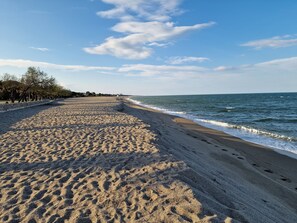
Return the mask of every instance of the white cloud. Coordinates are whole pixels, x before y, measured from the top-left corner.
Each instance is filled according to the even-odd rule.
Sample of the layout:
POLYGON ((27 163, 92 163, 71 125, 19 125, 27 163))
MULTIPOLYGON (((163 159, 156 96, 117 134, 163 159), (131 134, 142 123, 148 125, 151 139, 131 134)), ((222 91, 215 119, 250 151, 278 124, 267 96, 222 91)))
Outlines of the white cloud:
POLYGON ((40 51, 45 52, 50 51, 50 49, 46 48, 34 47, 30 47, 31 49, 40 51))
POLYGON ((166 59, 166 63, 174 65, 182 64, 187 63, 195 62, 199 63, 207 61, 209 61, 209 58, 203 57, 190 57, 184 56, 182 57, 170 57, 167 61, 166 59))
POLYGON ((127 21, 143 19, 149 21, 166 21, 170 20, 171 16, 179 13, 182 11, 178 7, 182 0, 148 0, 101 0, 106 3, 114 5, 114 8, 105 11, 101 11, 96 14, 102 17, 112 19, 119 19, 123 21, 127 21))
POLYGON ((127 75, 132 76, 136 76, 156 78, 162 78, 166 77, 172 79, 195 79, 203 77, 217 77, 232 76, 237 77, 241 75, 245 76, 254 75, 266 75, 272 74, 277 76, 281 76, 284 71, 288 75, 297 75, 297 57, 292 57, 290 58, 286 58, 268 61, 260 63, 252 64, 245 64, 237 66, 222 66, 211 68, 200 66, 162 65, 133 64, 129 65, 124 65, 117 70, 117 72, 127 75))
POLYGON ((143 42, 143 36, 140 34, 134 34, 122 38, 118 38, 110 37, 106 39, 104 43, 95 47, 91 48, 84 48, 85 52, 92 54, 96 54, 101 55, 107 54, 112 55, 116 57, 130 59, 144 59, 150 56, 152 52, 152 49, 147 47, 142 44, 143 42))
POLYGON ((213 69, 215 71, 219 73, 240 74, 258 73, 260 75, 264 73, 277 73, 282 76, 282 72, 288 72, 293 74, 293 73, 297 76, 297 57, 289 57, 291 58, 286 58, 273 60, 254 64, 246 64, 238 66, 220 66, 213 69))
POLYGON ((203 74, 209 70, 210 69, 202 67, 196 66, 177 66, 159 65, 137 64, 132 64, 130 65, 124 65, 120 68, 118 70, 119 73, 123 73, 128 75, 131 76, 154 77, 160 78, 161 77, 180 78, 184 78, 197 77, 202 74, 203 74))
POLYGON ((241 46, 251 47, 255 49, 272 48, 280 48, 284 47, 297 46, 297 35, 295 34, 296 35, 292 35, 276 36, 271 38, 256 40, 241 44, 241 46))
POLYGON ((154 42, 147 44, 150 46, 165 47, 166 47, 173 44, 172 42, 161 43, 154 42))
POLYGON ((297 78, 297 57, 289 57, 291 58, 286 58, 273 60, 261 63, 256 64, 255 66, 261 68, 266 68, 268 67, 272 69, 279 70, 287 71, 291 71, 295 72, 296 76, 296 80, 297 78))
POLYGON ((167 41, 188 31, 197 30, 209 27, 215 24, 214 22, 192 25, 194 26, 174 26, 174 24, 170 22, 163 23, 163 22, 154 21, 152 22, 121 22, 116 25, 111 29, 117 32, 126 34, 126 36, 118 38, 112 37, 107 38, 104 43, 94 47, 88 48, 84 48, 85 51, 91 54, 96 54, 100 55, 107 54, 115 56, 120 58, 131 59, 144 59, 150 56, 153 51, 152 46, 164 46, 164 44, 167 44, 167 41))
POLYGON ((218 66, 220 67, 216 67, 212 70, 216 71, 223 72, 236 70, 237 68, 236 67, 228 66, 218 66))
POLYGON ((110 67, 93 66, 73 65, 63 65, 51 63, 35 61, 19 59, 0 59, 0 67, 8 66, 11 67, 22 68, 26 68, 31 66, 43 68, 55 69, 59 70, 78 71, 110 71, 115 69, 116 68, 110 67))
POLYGON ((141 34, 145 36, 146 36, 148 42, 160 41, 164 41, 171 38, 179 35, 184 33, 188 31, 197 30, 204 29, 202 28, 207 28, 215 24, 214 22, 193 25, 191 26, 174 26, 174 23, 170 22, 166 22, 166 23, 155 21, 151 21, 153 22, 123 22, 119 23, 113 27, 112 28, 113 31, 130 35, 135 34, 141 34))
POLYGON ((182 12, 179 7, 182 0, 101 0, 106 3, 114 6, 111 9, 97 12, 98 15, 104 18, 113 19, 118 19, 120 22, 111 28, 113 32, 121 33, 120 37, 111 36, 106 38, 104 42, 94 47, 87 47, 82 50, 90 54, 107 55, 111 55, 119 58, 139 60, 147 58, 152 55, 154 47, 164 47, 170 45, 170 40, 186 32, 206 28, 216 24, 212 22, 205 23, 187 26, 175 26, 173 22, 171 22, 173 16, 179 15, 182 12))

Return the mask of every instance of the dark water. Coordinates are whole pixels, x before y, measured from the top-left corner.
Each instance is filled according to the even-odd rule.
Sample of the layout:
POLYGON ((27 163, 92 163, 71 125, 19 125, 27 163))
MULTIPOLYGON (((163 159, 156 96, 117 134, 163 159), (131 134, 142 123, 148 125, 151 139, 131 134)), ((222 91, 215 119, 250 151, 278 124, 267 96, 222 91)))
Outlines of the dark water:
POLYGON ((250 94, 216 95, 200 95, 178 96, 134 96, 130 98, 135 102, 150 107, 161 110, 167 113, 178 115, 195 121, 202 125, 223 131, 249 141, 268 146, 274 148, 291 152, 297 154, 297 93, 272 93, 270 94, 250 94))

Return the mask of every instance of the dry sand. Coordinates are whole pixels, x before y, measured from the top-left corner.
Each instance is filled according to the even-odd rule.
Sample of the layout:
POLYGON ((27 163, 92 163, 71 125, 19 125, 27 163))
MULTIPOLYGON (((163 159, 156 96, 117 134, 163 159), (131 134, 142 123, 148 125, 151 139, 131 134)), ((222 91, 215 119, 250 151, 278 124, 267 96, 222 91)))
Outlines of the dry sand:
POLYGON ((260 146, 244 142, 234 137, 199 126, 189 121, 132 105, 127 103, 122 110, 115 98, 80 98, 66 100, 58 103, 0 114, 0 222, 157 222, 297 222, 297 179, 296 175, 297 161, 260 146))

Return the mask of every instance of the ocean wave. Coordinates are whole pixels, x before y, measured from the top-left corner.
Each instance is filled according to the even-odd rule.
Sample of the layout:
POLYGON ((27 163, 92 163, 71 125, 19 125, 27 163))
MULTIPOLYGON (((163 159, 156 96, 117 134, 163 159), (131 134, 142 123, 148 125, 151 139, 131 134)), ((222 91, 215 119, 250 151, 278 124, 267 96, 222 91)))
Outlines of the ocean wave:
POLYGON ((297 139, 295 138, 279 134, 273 133, 267 131, 261 130, 246 126, 231 124, 219 121, 210 120, 200 119, 196 119, 196 120, 204 123, 208 123, 213 125, 220 126, 226 128, 230 128, 240 130, 249 133, 253 133, 251 134, 266 136, 272 138, 279 139, 291 142, 297 142, 297 139))
MULTIPOLYGON (((259 144, 270 147, 270 148, 282 151, 286 151, 297 154, 297 145, 296 147, 297 138, 287 136, 258 129, 247 126, 232 124, 226 122, 215 120, 202 119, 197 117, 197 115, 190 112, 189 113, 182 111, 173 111, 167 108, 162 108, 155 106, 146 104, 134 99, 128 98, 131 102, 149 108, 157 110, 169 114, 174 115, 194 121, 199 124, 204 126, 210 128, 225 132, 232 135, 240 138, 244 140, 259 144)), ((297 121, 294 118, 289 120, 295 122, 297 121)), ((268 120, 263 120, 268 122, 270 118, 265 118, 268 120)))
POLYGON ((275 119, 273 118, 263 118, 255 120, 255 122, 268 122, 275 121, 275 119))
POLYGON ((228 128, 232 128, 232 125, 229 124, 224 122, 211 120, 200 119, 196 119, 196 121, 199 121, 204 123, 208 123, 214 125, 228 128))
POLYGON ((129 97, 126 99, 130 101, 133 103, 140 105, 143 104, 141 102, 133 99, 129 97))
POLYGON ((141 102, 134 99, 128 98, 128 100, 138 105, 142 105, 141 106, 157 110, 162 111, 162 112, 174 115, 186 115, 186 112, 180 111, 174 111, 167 109, 158 107, 151 105, 144 104, 141 102))
POLYGON ((232 106, 228 107, 224 107, 228 110, 232 110, 236 108, 234 107, 230 107, 232 106))
POLYGON ((230 112, 234 109, 222 109, 217 112, 221 113, 230 112))
POLYGON ((273 122, 288 123, 296 123, 297 121, 297 119, 287 119, 283 118, 285 119, 279 118, 263 118, 255 120, 255 122, 273 122))

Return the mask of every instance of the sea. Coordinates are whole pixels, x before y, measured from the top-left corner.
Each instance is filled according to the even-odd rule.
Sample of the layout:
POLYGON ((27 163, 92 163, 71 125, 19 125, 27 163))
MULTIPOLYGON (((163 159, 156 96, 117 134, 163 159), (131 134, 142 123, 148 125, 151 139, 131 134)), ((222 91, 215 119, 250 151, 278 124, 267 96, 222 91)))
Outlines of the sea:
POLYGON ((155 109, 170 114, 186 118, 206 127, 222 131, 247 141, 255 143, 269 147, 277 151, 292 155, 296 158, 297 150, 297 93, 264 93, 262 94, 231 94, 209 95, 193 95, 171 96, 133 96, 129 99, 137 104, 155 109))

